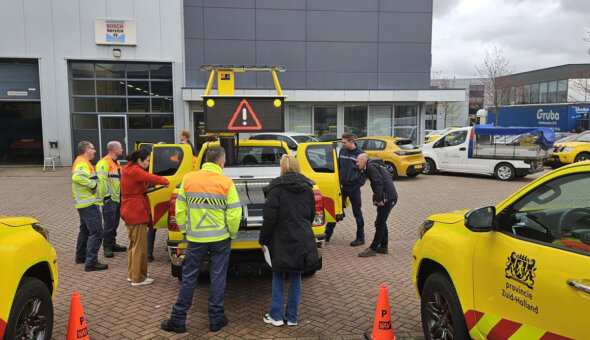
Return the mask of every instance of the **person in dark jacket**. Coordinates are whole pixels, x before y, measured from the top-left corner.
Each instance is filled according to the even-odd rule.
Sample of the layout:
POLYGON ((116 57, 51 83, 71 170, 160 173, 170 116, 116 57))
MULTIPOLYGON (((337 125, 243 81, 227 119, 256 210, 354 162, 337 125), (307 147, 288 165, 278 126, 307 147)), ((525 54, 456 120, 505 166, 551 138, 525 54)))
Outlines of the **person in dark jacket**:
POLYGON ((281 176, 274 179, 264 190, 266 197, 263 213, 263 224, 259 238, 259 243, 267 247, 270 252, 273 273, 271 306, 270 313, 264 315, 263 320, 276 326, 282 326, 285 318, 289 326, 297 325, 297 313, 301 295, 301 273, 305 271, 315 269, 319 261, 315 238, 311 225, 315 216, 315 201, 313 191, 314 182, 302 175, 299 164, 295 157, 287 155, 283 155, 280 162, 281 168, 281 176), (283 301, 284 279, 287 274, 289 278, 289 293, 285 316, 283 316, 283 301))
MULTIPOLYGON (((345 132, 342 136, 342 147, 339 152, 338 164, 343 204, 349 197, 357 227, 356 238, 349 244, 352 246, 359 246, 365 244, 364 225, 364 221, 361 209, 361 193, 360 188, 364 184, 366 179, 356 165, 358 155, 365 153, 354 141, 354 135, 349 132, 345 132)), ((333 233, 336 223, 331 222, 326 224, 326 242, 329 242, 333 233)))
POLYGON ((123 168, 121 180, 121 195, 122 199, 121 208, 121 216, 125 223, 127 228, 129 241, 128 260, 128 281, 131 281, 132 286, 144 285, 154 283, 153 279, 147 277, 147 229, 152 222, 151 211, 149 199, 146 194, 148 184, 168 185, 169 181, 166 178, 148 173, 144 170, 149 166, 150 158, 150 154, 147 150, 139 149, 128 155, 126 159, 130 162, 123 168))
POLYGON ((388 238, 387 219, 391 211, 397 202, 398 195, 392 179, 382 161, 378 159, 369 160, 368 154, 364 153, 357 157, 357 166, 365 175, 370 182, 373 193, 373 203, 377 208, 377 216, 375 222, 375 235, 373 241, 370 246, 362 252, 357 255, 360 257, 369 257, 374 256, 378 253, 384 254, 388 254, 388 238))

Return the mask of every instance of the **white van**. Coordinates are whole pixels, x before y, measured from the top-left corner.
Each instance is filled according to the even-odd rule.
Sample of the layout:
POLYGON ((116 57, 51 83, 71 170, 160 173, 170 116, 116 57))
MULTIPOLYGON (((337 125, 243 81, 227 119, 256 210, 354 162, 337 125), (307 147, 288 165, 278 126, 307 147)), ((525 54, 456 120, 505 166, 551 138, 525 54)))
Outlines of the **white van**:
POLYGON ((473 127, 464 127, 458 129, 452 130, 442 135, 435 141, 422 146, 422 152, 426 162, 422 173, 429 175, 439 171, 469 173, 493 175, 500 180, 511 180, 517 177, 523 177, 531 173, 542 171, 542 163, 520 160, 492 159, 476 158, 470 157, 473 145, 470 141, 472 134, 473 127))

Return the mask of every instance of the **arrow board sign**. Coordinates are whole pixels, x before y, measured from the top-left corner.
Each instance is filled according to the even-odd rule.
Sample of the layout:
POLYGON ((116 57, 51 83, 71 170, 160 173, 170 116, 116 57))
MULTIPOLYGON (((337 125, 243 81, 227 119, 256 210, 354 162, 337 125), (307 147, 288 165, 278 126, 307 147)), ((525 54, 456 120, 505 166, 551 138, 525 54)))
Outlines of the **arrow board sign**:
POLYGON ((203 96, 203 104, 205 116, 205 128, 206 132, 216 133, 239 132, 280 132, 284 131, 284 97, 247 97, 225 96, 203 96))

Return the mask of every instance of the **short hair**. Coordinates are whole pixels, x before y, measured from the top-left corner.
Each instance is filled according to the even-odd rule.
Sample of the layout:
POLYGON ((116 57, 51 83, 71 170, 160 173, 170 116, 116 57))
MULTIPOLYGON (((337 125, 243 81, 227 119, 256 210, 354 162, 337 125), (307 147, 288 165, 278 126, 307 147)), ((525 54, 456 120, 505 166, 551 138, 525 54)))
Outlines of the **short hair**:
POLYGON ((118 145, 121 145, 121 143, 117 141, 112 141, 108 142, 107 146, 107 150, 110 151, 114 150, 118 145))
POLYGON ((220 146, 212 146, 207 149, 206 154, 206 162, 214 163, 217 164, 221 159, 225 159, 225 150, 220 146))
POLYGON ((80 142, 79 142, 77 147, 78 153, 79 155, 83 155, 90 146, 93 144, 87 141, 82 141, 80 142))
POLYGON ((363 154, 359 154, 357 157, 357 160, 369 160, 369 157, 367 153, 361 153, 363 154))
POLYGON ((354 134, 353 134, 350 132, 346 132, 342 134, 342 139, 345 139, 350 142, 354 142, 354 134))
POLYGON ((181 135, 186 138, 189 139, 190 139, 191 135, 189 131, 187 130, 180 130, 180 135, 181 135))
POLYGON ((143 161, 148 157, 150 156, 150 152, 148 150, 144 149, 138 149, 127 155, 126 158, 127 161, 135 163, 140 159, 143 161))
POLYGON ((280 174, 281 176, 285 174, 286 173, 292 173, 301 174, 301 170, 300 165, 296 158, 293 156, 285 154, 283 154, 280 161, 281 172, 280 174))

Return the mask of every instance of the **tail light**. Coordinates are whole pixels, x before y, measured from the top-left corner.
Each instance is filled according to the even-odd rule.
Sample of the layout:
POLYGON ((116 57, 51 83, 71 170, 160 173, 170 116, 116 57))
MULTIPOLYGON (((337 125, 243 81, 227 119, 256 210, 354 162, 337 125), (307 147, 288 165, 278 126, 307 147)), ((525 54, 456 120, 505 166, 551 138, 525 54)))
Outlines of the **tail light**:
POLYGON ((176 193, 173 193, 170 200, 170 204, 168 214, 168 229, 171 231, 179 231, 178 224, 177 226, 175 215, 175 206, 177 195, 176 193))
POLYGON ((314 222, 313 220, 312 226, 319 226, 324 225, 325 221, 325 217, 323 199, 321 193, 319 189, 314 189, 313 192, 314 192, 315 208, 315 213, 314 222))

